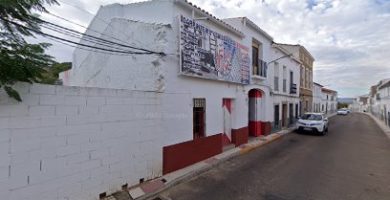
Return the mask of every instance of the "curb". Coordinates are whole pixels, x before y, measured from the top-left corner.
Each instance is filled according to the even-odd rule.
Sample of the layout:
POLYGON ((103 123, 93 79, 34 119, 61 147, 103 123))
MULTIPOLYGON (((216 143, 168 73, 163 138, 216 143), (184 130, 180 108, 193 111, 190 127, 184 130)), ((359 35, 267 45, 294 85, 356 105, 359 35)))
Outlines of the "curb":
POLYGON ((295 128, 289 128, 269 135, 264 137, 259 138, 255 138, 251 141, 246 144, 234 148, 217 155, 184 168, 168 174, 162 176, 147 183, 139 185, 133 188, 129 189, 128 193, 135 200, 144 200, 148 199, 157 198, 160 193, 168 189, 185 181, 205 172, 226 161, 236 157, 247 153, 260 147, 270 143, 281 138, 288 133, 292 132, 295 128))
POLYGON ((370 113, 364 112, 358 112, 361 113, 365 114, 371 117, 376 123, 388 138, 390 139, 390 128, 382 121, 370 113))

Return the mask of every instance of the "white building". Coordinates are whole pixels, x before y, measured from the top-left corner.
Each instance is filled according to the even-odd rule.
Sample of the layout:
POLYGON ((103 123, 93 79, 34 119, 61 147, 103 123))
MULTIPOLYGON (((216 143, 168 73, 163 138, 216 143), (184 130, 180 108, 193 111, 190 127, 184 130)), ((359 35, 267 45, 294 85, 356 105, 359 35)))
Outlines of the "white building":
POLYGON ((362 95, 356 98, 356 99, 353 106, 353 110, 357 112, 368 112, 370 107, 369 106, 369 96, 367 93, 366 95, 362 95))
POLYGON ((325 113, 326 114, 331 114, 336 112, 337 110, 337 92, 333 90, 328 89, 323 87, 322 89, 321 87, 322 97, 321 112, 325 113))
POLYGON ((322 90, 323 86, 315 82, 313 84, 313 106, 312 108, 313 112, 322 112, 322 96, 323 98, 322 90))
POLYGON ((381 118, 386 124, 390 126, 390 80, 388 80, 383 82, 378 86, 378 90, 379 104, 380 105, 379 107, 380 111, 379 111, 381 118))
POLYGON ((251 68, 250 73, 251 77, 249 85, 245 86, 246 90, 249 91, 249 96, 259 96, 255 94, 259 93, 261 97, 259 101, 253 101, 253 98, 249 98, 249 118, 250 123, 248 127, 250 135, 255 136, 262 134, 262 132, 271 133, 272 115, 272 99, 271 95, 272 89, 271 85, 272 79, 272 74, 268 65, 268 62, 272 60, 271 51, 271 46, 273 42, 273 38, 249 19, 245 17, 233 18, 223 19, 223 21, 231 25, 244 33, 245 37, 242 40, 242 45, 250 47, 251 57, 251 68), (253 59, 253 55, 258 58, 253 59))
POLYGON ((380 81, 379 82, 379 83, 371 87, 369 96, 367 104, 367 110, 390 126, 390 79, 385 79, 380 81))
POLYGON ((285 128, 294 124, 296 119, 299 117, 299 105, 300 71, 302 63, 298 59, 293 56, 282 46, 274 42, 271 52, 272 64, 269 65, 270 69, 269 71, 273 76, 273 80, 272 85, 273 91, 272 95, 273 101, 273 127, 275 131, 281 128, 285 128))
MULTIPOLYGON (((150 115, 172 116, 161 121, 161 130, 154 137, 148 136, 153 142, 153 148, 162 150, 151 157, 147 163, 135 163, 134 168, 153 169, 143 174, 138 174, 138 178, 129 178, 126 182, 130 185, 136 184, 141 178, 152 178, 175 170, 222 152, 223 145, 240 145, 247 142, 249 136, 259 136, 270 132, 273 119, 273 109, 274 101, 271 96, 273 77, 267 69, 267 63, 279 55, 284 55, 284 51, 274 54, 270 51, 281 51, 272 47, 272 38, 249 20, 245 18, 228 19, 224 21, 220 20, 203 10, 184 0, 171 0, 161 1, 156 0, 125 5, 114 4, 101 7, 85 33, 109 40, 115 38, 127 46, 134 46, 166 54, 132 55, 115 53, 111 54, 88 51, 80 48, 75 49, 72 70, 62 75, 64 85, 124 89, 159 93, 158 100, 161 104, 161 110, 150 115), (201 144, 210 147, 209 149, 201 148, 201 144)), ((286 74, 278 73, 281 77, 285 76, 287 91, 278 96, 287 96, 287 100, 293 104, 292 111, 296 110, 297 102, 293 101, 298 94, 290 94, 291 84, 299 83, 299 75, 295 68, 298 62, 286 59, 280 62, 280 66, 286 65, 286 74)), ((83 39, 82 44, 97 45, 83 39)), ((283 102, 284 97, 280 97, 278 101, 283 102)), ((137 126, 142 126, 144 122, 140 122, 137 126)), ((148 111, 139 110, 134 113, 148 111)))

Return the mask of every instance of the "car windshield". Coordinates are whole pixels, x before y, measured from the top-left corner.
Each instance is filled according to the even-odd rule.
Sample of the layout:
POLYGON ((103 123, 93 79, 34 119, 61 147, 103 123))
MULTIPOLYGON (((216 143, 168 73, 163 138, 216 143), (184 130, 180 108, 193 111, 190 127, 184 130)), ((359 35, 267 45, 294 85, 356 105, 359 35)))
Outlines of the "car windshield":
POLYGON ((315 120, 317 121, 322 120, 322 116, 321 115, 313 114, 304 114, 301 118, 301 119, 306 120, 315 120))

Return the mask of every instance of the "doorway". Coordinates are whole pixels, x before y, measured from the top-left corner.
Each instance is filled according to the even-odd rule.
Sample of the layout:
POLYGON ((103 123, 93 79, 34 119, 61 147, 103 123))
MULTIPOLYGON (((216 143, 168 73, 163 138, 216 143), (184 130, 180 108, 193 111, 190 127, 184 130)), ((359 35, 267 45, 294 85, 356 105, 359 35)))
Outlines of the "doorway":
POLYGON ((294 114, 293 110, 294 108, 292 103, 290 103, 289 106, 289 118, 288 122, 289 120, 289 125, 292 125, 294 122, 294 114))
POLYGON ((274 108, 274 129, 277 130, 280 128, 280 108, 279 104, 277 105, 275 105, 274 108))
POLYGON ((224 133, 227 137, 229 141, 227 142, 231 143, 232 141, 232 137, 231 133, 232 127, 232 99, 226 98, 224 98, 222 103, 223 111, 223 120, 224 128, 223 126, 224 132, 224 133))
POLYGON ((261 98, 262 98, 262 94, 260 90, 255 89, 251 89, 248 94, 249 99, 248 104, 248 120, 249 118, 248 123, 249 134, 250 136, 254 136, 256 137, 261 135, 262 133, 261 131, 260 110, 259 110, 261 98))
POLYGON ((197 98, 198 99, 193 99, 193 138, 196 139, 200 138, 205 136, 205 122, 206 100, 197 98))
POLYGON ((287 104, 282 104, 282 127, 287 127, 287 104))

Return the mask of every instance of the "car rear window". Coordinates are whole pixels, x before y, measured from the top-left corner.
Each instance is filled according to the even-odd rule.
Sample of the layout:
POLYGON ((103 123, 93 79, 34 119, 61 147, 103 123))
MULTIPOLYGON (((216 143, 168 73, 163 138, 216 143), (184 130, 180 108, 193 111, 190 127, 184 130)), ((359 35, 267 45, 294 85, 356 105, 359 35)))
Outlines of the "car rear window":
POLYGON ((301 118, 301 119, 306 120, 318 120, 316 121, 322 120, 322 116, 321 115, 311 114, 304 114, 301 118))

